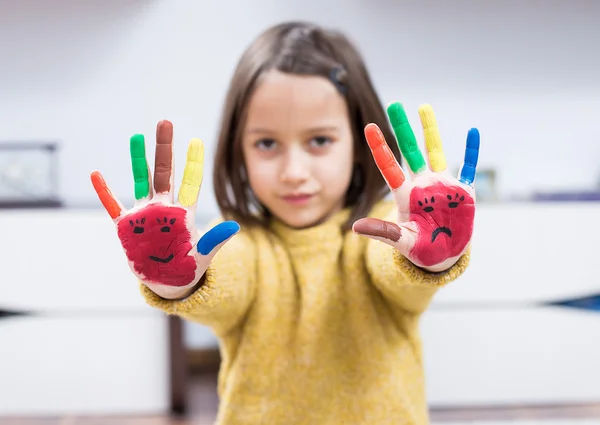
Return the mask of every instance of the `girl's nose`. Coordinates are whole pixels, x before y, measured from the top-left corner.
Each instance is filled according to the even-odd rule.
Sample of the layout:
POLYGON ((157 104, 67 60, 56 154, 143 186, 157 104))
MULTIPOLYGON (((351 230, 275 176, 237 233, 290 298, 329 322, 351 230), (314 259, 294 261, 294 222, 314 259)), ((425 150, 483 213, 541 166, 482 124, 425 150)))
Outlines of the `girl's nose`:
POLYGON ((310 173, 307 159, 300 154, 294 153, 295 154, 290 154, 284 163, 280 178, 281 182, 288 184, 297 184, 306 181, 309 177, 310 173))

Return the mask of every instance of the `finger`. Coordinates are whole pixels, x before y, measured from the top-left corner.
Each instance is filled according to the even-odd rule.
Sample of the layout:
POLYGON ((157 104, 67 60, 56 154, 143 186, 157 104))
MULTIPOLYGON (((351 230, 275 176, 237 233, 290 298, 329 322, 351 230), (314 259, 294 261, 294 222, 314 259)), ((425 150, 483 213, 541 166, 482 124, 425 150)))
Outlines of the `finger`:
POLYGON ((467 137, 465 154, 464 159, 464 163, 460 173, 459 181, 465 184, 470 185, 475 181, 476 169, 478 160, 480 143, 480 135, 478 129, 472 128, 468 133, 467 137))
POLYGON ((405 176, 402 170, 385 139, 384 135, 376 124, 370 123, 364 128, 364 134, 376 164, 382 174, 388 185, 392 191, 400 187, 405 180, 405 176))
POLYGON ((353 225, 353 231, 360 235, 368 237, 391 246, 399 252, 402 256, 408 257, 416 241, 415 236, 415 231, 407 227, 398 225, 392 222, 374 218, 368 217, 357 220, 353 225))
POLYGON ((196 138, 191 140, 188 146, 186 164, 184 170, 182 185, 179 191, 178 200, 185 207, 192 207, 196 203, 202 182, 203 174, 204 147, 202 141, 196 138))
POLYGON ((234 221, 227 221, 217 225, 211 229, 201 237, 197 245, 198 252, 203 255, 207 255, 211 253, 215 247, 222 243, 238 232, 240 228, 239 224, 234 221))
POLYGON ((120 203, 114 196, 110 190, 103 177, 99 171, 95 171, 91 173, 91 178, 92 184, 102 204, 113 220, 119 217, 124 209, 120 203))
POLYGON ((409 122, 403 106, 398 102, 394 102, 388 106, 387 111, 389 119, 397 139, 398 145, 402 154, 413 173, 418 173, 426 170, 426 164, 417 143, 416 139, 409 122))
POLYGON ((374 218, 364 218, 356 221, 353 225, 353 231, 362 235, 371 237, 380 238, 393 242, 398 242, 402 236, 402 231, 400 227, 394 223, 374 218))
POLYGON ((155 155, 154 178, 154 191, 158 194, 173 194, 173 126, 171 122, 166 120, 162 120, 157 124, 156 133, 156 146, 155 155))
POLYGON ((150 197, 150 188, 149 167, 146 159, 145 146, 145 140, 143 134, 136 134, 130 138, 130 151, 133 175, 134 179, 135 197, 137 201, 150 197))
POLYGON ((430 167, 433 172, 440 172, 446 170, 447 166, 443 150, 441 138, 438 127, 436 118, 433 109, 431 105, 423 105, 419 107, 419 114, 422 124, 426 149, 430 167))

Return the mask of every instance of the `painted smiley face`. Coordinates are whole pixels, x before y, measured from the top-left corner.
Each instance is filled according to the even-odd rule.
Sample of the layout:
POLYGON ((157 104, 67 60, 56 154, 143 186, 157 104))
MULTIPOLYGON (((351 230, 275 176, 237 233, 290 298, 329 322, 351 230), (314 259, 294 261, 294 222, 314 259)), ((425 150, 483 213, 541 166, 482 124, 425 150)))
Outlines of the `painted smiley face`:
POLYGON ((191 235, 186 224, 187 211, 182 208, 165 207, 159 204, 151 204, 117 222, 117 232, 127 257, 133 264, 134 271, 149 281, 170 286, 184 286, 195 280, 196 264, 195 258, 189 254, 192 248, 191 235))
POLYGON ((475 210, 474 200, 462 187, 455 185, 449 185, 439 182, 430 186, 413 188, 410 195, 410 221, 416 222, 419 236, 411 252, 413 257, 426 267, 441 263, 448 258, 458 256, 464 249, 471 238, 473 230, 475 210))

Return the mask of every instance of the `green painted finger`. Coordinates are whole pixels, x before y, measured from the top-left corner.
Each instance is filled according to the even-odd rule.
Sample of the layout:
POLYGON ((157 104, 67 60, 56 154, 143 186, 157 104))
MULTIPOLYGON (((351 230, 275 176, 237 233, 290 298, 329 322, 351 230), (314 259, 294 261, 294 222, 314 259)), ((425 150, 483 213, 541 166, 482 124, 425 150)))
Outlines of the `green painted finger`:
POLYGON ((149 181, 148 166, 145 151, 145 140, 143 134, 136 134, 130 138, 130 150, 135 191, 135 198, 138 200, 149 196, 149 181))
POLYGON ((421 172, 425 169, 426 165, 424 158, 419 148, 414 134, 408 120, 404 107, 398 102, 394 102, 389 105, 387 109, 388 116, 396 137, 401 152, 411 170, 415 173, 421 172))

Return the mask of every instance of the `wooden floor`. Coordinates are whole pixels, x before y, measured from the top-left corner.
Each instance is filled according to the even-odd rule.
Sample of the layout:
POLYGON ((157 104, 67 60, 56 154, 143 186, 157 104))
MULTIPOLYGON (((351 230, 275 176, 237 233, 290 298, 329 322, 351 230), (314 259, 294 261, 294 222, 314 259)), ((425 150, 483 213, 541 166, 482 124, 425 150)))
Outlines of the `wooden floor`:
MULTIPOLYGON (((96 417, 92 418, 80 417, 38 418, 0 418, 0 425, 212 425, 217 412, 218 400, 216 393, 216 374, 204 374, 199 378, 195 378, 190 382, 189 401, 190 410, 184 417, 178 418, 165 416, 143 417, 96 417)), ((515 421, 513 425, 519 425, 519 421, 524 421, 534 419, 566 419, 565 423, 570 423, 569 419, 597 418, 600 425, 600 404, 591 406, 549 406, 503 409, 437 410, 431 411, 431 419, 435 424, 442 423, 463 423, 467 421, 515 421)))
POLYGON ((216 391, 217 376, 213 373, 205 373, 200 377, 196 377, 190 381, 188 398, 189 402, 189 411, 185 416, 180 418, 165 416, 141 417, 71 417, 49 418, 0 418, 0 425, 212 425, 216 416, 218 405, 218 399, 216 391))

